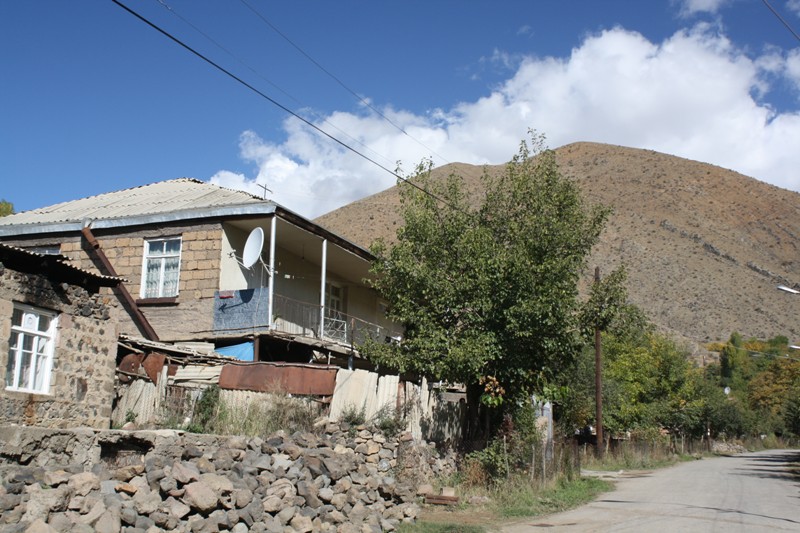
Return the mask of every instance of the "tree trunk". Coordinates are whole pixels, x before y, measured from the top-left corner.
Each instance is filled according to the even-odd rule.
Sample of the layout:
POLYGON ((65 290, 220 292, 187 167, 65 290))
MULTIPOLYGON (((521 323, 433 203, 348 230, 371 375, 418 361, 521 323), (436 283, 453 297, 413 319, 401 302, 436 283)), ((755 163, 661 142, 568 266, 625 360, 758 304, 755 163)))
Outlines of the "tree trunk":
POLYGON ((480 398, 482 392, 482 388, 479 384, 467 385, 466 392, 467 397, 466 404, 466 414, 462 432, 463 438, 465 442, 480 440, 482 436, 481 419, 480 398))

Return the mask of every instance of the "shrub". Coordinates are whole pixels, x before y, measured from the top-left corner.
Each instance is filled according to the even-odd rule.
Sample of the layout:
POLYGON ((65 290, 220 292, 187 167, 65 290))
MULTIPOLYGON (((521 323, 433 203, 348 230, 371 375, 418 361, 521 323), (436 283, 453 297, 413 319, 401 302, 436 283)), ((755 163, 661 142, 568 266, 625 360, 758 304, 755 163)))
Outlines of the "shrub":
POLYGON ((393 437, 397 435, 406 428, 410 404, 406 404, 399 409, 388 402, 376 412, 371 419, 371 423, 386 436, 393 437))
POLYGON ((470 477, 477 481, 494 483, 509 476, 509 459, 506 448, 502 439, 494 439, 483 449, 469 453, 465 458, 466 469, 470 471, 470 477))
POLYGON ((241 403, 233 404, 225 401, 218 386, 214 385, 204 390, 195 405, 192 420, 185 428, 189 432, 253 436, 266 435, 282 429, 288 432, 303 431, 313 431, 314 423, 319 411, 312 402, 303 398, 291 397, 283 393, 260 394, 255 392, 241 403))
POLYGON ((358 426, 366 423, 366 408, 364 404, 359 408, 354 405, 349 405, 344 408, 340 417, 340 421, 348 424, 352 426, 358 426))
POLYGON ((195 404, 191 421, 186 429, 191 432, 202 433, 208 432, 213 420, 217 417, 220 400, 220 389, 218 385, 213 385, 204 389, 202 393, 195 404))

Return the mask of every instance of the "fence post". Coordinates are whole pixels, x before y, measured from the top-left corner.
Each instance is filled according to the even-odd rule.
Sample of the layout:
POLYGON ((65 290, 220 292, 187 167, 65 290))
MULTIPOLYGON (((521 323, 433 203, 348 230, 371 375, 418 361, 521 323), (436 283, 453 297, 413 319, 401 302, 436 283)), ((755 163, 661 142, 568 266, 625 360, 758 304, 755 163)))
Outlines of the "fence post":
POLYGON ((546 443, 542 448, 542 487, 545 487, 546 483, 547 475, 546 461, 547 455, 547 448, 546 443))
POLYGON ((506 478, 509 479, 510 473, 510 469, 509 465, 507 449, 506 442, 506 437, 504 434, 503 439, 503 447, 504 455, 506 470, 506 478))
POLYGON ((535 461, 535 443, 532 443, 531 446, 532 456, 531 454, 530 473, 530 480, 532 483, 534 479, 535 461))

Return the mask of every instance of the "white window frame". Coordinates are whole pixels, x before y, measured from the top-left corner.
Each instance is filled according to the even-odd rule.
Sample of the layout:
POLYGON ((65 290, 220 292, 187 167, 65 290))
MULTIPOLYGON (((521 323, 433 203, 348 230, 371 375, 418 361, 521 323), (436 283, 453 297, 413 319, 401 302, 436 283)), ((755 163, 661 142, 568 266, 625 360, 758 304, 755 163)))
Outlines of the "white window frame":
POLYGON ((326 285, 325 305, 328 310, 333 313, 345 313, 345 288, 342 284, 328 281, 326 285), (332 294, 335 291, 339 293, 336 295, 332 294))
POLYGON ((348 335, 348 324, 346 310, 346 287, 340 283, 328 281, 325 286, 325 305, 323 337, 331 338, 339 341, 346 342, 348 335), (332 293, 335 291, 339 293, 335 297, 332 293))
POLYGON ((140 294, 140 298, 166 298, 177 297, 179 293, 181 263, 182 247, 182 237, 179 236, 175 237, 164 237, 148 239, 144 240, 140 294), (165 276, 167 260, 177 257, 178 267, 174 293, 165 293, 165 276), (159 262, 157 286, 158 290, 156 294, 147 295, 148 267, 149 263, 154 261, 159 262), (177 253, 168 253, 164 252, 164 244, 171 241, 178 241, 179 244, 177 253), (151 248, 156 244, 161 245, 161 251, 155 251, 151 253, 151 248))
POLYGON ((21 312, 20 323, 15 325, 12 313, 11 334, 9 338, 8 362, 6 369, 6 390, 38 394, 49 394, 52 372, 58 317, 57 313, 28 305, 14 303, 14 310, 21 312), (30 358, 28 368, 24 369, 22 363, 26 338, 32 342, 28 351, 30 358), (41 317, 49 318, 49 326, 44 330, 40 329, 41 317), (41 381, 37 385, 35 377, 37 368, 41 373, 41 381), (27 380, 28 386, 19 385, 25 381, 24 370, 28 372, 27 380))

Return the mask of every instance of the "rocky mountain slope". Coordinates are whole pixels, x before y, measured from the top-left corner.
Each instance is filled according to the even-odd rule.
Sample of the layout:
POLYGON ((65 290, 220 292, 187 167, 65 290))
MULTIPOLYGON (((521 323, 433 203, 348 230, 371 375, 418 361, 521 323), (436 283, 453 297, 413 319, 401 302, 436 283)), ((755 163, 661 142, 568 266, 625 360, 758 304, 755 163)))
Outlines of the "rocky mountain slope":
MULTIPOLYGON (((779 283, 800 289, 800 195, 723 168, 652 151, 592 143, 574 143, 555 150, 561 171, 580 185, 588 201, 611 206, 614 211, 583 275, 587 283, 591 281, 594 265, 607 273, 623 262, 628 268, 630 297, 662 329, 697 346, 710 341, 727 339, 734 330, 748 337, 769 338, 778 335, 788 336, 791 342, 800 343, 800 296, 777 290, 779 283)), ((379 236, 391 241, 402 221, 398 213, 399 199, 394 187, 319 217, 316 222, 365 247, 379 236)), ((440 177, 454 172, 461 176, 477 203, 481 198, 483 167, 452 163, 433 171, 440 177)), ((485 167, 489 173, 502 171, 503 165, 485 167)))

